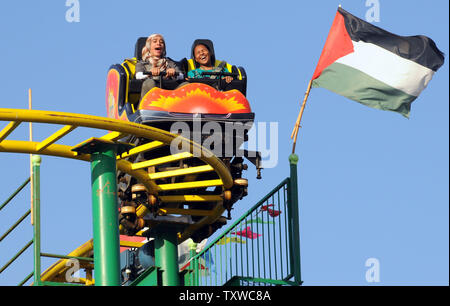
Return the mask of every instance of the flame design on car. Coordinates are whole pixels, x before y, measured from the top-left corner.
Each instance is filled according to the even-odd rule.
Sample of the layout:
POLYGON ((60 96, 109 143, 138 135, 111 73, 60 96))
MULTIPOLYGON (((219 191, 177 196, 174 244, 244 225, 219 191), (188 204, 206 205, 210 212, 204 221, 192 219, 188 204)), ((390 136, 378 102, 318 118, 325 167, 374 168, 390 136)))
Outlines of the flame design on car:
POLYGON ((111 118, 118 118, 117 108, 117 104, 119 97, 119 87, 120 77, 119 73, 115 70, 112 69, 108 72, 107 79, 106 102, 107 116, 111 118))
POLYGON ((232 90, 224 92, 219 91, 207 85, 199 83, 190 83, 174 90, 166 90, 158 88, 154 88, 149 91, 142 100, 138 108, 139 109, 163 111, 181 113, 194 113, 217 114, 240 113, 250 113, 251 111, 248 101, 242 93, 237 90, 232 90))

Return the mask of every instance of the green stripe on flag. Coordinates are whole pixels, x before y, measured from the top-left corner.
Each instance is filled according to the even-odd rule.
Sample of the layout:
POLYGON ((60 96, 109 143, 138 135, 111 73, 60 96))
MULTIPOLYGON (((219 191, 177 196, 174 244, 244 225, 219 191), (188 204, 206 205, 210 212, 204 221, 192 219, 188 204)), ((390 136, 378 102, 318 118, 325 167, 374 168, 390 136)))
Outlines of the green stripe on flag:
POLYGON ((333 63, 325 69, 319 77, 313 81, 313 87, 322 87, 372 108, 397 112, 408 118, 410 113, 411 103, 418 97, 407 94, 400 90, 394 88, 358 70, 343 64, 337 63, 333 63))

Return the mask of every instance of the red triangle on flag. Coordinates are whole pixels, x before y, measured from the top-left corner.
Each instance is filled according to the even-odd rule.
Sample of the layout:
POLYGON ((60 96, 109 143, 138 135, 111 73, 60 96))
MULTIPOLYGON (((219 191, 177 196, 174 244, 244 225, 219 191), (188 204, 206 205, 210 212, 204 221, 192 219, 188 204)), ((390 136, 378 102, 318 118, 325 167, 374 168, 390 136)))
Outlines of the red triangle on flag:
POLYGON ((323 70, 340 58, 355 51, 354 50, 353 44, 350 36, 347 31, 345 24, 344 18, 338 10, 335 17, 320 57, 316 68, 312 78, 313 80, 320 76, 323 70))

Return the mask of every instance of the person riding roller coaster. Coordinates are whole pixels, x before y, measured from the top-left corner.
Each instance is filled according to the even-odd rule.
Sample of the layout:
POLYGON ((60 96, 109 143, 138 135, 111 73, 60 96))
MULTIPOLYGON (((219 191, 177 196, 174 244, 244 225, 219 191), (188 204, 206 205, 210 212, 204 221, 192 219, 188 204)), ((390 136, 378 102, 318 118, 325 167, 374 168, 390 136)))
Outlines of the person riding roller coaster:
POLYGON ((180 84, 175 81, 183 79, 183 74, 177 63, 166 56, 166 46, 164 38, 161 34, 152 34, 147 38, 146 43, 142 50, 142 60, 136 64, 136 79, 145 79, 142 85, 141 94, 141 100, 149 90, 157 86, 166 89, 173 90, 185 84, 185 83, 180 84), (164 82, 162 82, 162 75, 165 74, 164 78, 164 82))
MULTIPOLYGON (((193 49, 193 54, 195 62, 199 67, 195 69, 189 71, 187 75, 188 79, 196 79, 203 78, 209 74, 207 73, 214 72, 221 72, 230 73, 226 66, 226 62, 221 62, 218 66, 214 67, 211 61, 211 52, 207 45, 198 41, 194 42, 193 49)), ((225 79, 226 83, 230 83, 233 79, 232 76, 226 75, 228 76, 222 76, 223 79, 225 79)), ((210 79, 215 79, 217 75, 209 75, 210 79)))
POLYGON ((246 81, 244 81, 245 76, 243 75, 245 72, 242 67, 237 68, 224 61, 216 60, 213 42, 208 39, 196 39, 193 43, 191 49, 191 59, 187 60, 187 63, 185 69, 187 72, 187 76, 186 80, 191 83, 195 83, 198 82, 206 84, 220 91, 226 91, 236 89, 246 96, 246 81))

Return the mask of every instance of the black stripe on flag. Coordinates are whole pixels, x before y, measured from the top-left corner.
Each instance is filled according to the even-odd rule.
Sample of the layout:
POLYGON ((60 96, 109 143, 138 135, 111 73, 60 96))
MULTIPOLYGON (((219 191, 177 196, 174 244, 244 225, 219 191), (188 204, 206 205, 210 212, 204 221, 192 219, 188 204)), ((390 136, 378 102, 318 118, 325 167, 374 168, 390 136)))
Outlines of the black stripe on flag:
POLYGON ((436 72, 444 63, 444 55, 437 47, 433 40, 428 37, 422 35, 412 36, 402 36, 396 35, 373 25, 365 21, 358 18, 339 7, 338 12, 344 17, 346 28, 352 40, 356 42, 361 41, 374 44, 396 54, 401 57, 411 60, 436 72))

